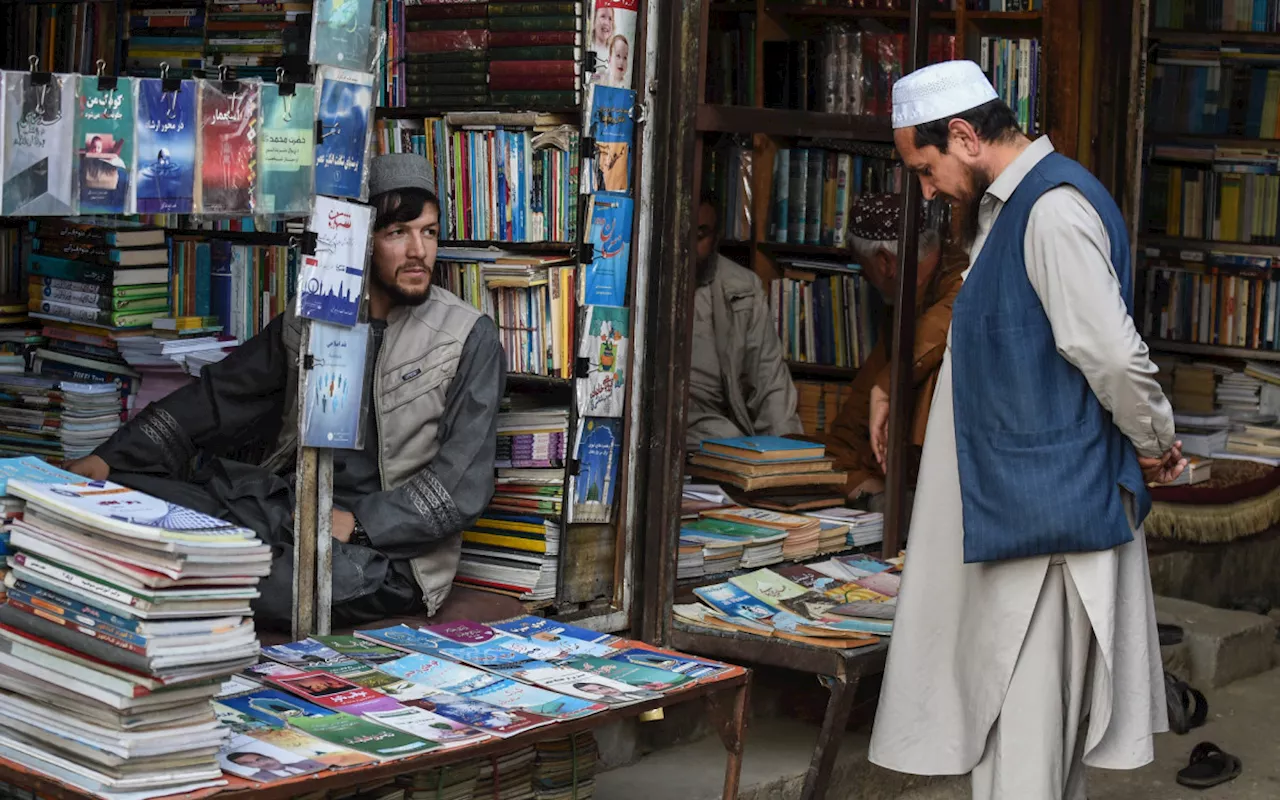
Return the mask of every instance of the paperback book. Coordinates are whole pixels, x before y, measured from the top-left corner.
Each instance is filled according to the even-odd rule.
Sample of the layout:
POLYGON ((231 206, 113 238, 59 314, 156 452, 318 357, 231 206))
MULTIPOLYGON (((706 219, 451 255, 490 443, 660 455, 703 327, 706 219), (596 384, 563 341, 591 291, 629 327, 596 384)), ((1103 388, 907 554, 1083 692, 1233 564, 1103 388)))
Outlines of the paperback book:
POLYGON ((576 439, 575 456, 579 463, 579 472, 570 478, 572 500, 570 523, 607 523, 612 520, 613 502, 621 456, 622 433, 622 419, 584 418, 579 421, 579 427, 576 439))
POLYGON ((310 63, 317 65, 326 65, 364 71, 374 67, 374 49, 377 45, 376 34, 372 24, 374 0, 316 0, 311 36, 310 63))
POLYGON ((364 200, 367 196, 367 158, 372 125, 372 111, 374 75, 367 73, 332 67, 320 67, 318 71, 319 101, 318 114, 320 139, 316 148, 315 189, 317 194, 364 200))
POLYGON ((248 81, 235 81, 229 87, 217 81, 199 81, 200 105, 200 141, 201 163, 196 208, 200 213, 220 215, 247 215, 254 212, 254 184, 256 179, 257 133, 255 126, 258 118, 261 83, 248 81))
POLYGON ((298 276, 298 315, 306 318, 341 326, 354 326, 358 319, 372 224, 372 207, 317 195, 308 228, 316 237, 315 254, 303 256, 302 267, 298 276))
POLYGON ((591 196, 587 234, 584 243, 592 247, 592 262, 586 266, 586 275, 579 300, 580 305, 626 306, 629 265, 632 237, 633 202, 630 197, 617 193, 597 192, 591 196))
POLYGON ((590 417, 622 417, 629 383, 627 379, 630 347, 630 311, 627 307, 597 306, 586 306, 585 313, 586 329, 579 347, 579 366, 585 366, 586 376, 578 378, 576 384, 579 414, 590 417))
POLYGON ((137 160, 135 183, 136 211, 141 214, 187 214, 194 210, 197 143, 197 89, 195 81, 180 81, 177 91, 165 91, 163 79, 138 79, 137 84, 137 118, 136 122, 137 160))
POLYGON ((261 89, 261 112, 258 142, 258 171, 256 187, 256 212, 263 215, 301 215, 309 212, 314 184, 315 142, 315 86, 306 84, 294 84, 292 93, 283 93, 278 83, 263 83, 261 89))
POLYGON ((594 169, 595 191, 609 191, 630 194, 632 189, 631 179, 633 158, 636 94, 633 90, 600 85, 591 88, 592 99, 590 121, 591 136, 595 142, 594 169))
POLYGON ((306 372, 305 409, 302 426, 302 446, 354 450, 364 448, 364 421, 367 415, 363 403, 366 373, 366 355, 370 334, 368 323, 358 323, 351 327, 316 322, 311 327, 310 350, 314 367, 306 372))
POLYGON ((27 72, 4 72, 4 99, 3 186, 1 207, 5 216, 38 215, 70 215, 76 213, 75 173, 73 157, 76 78, 72 75, 39 75, 27 72), (40 83, 46 76, 49 82, 40 83))
POLYGON ((79 94, 75 124, 75 144, 78 156, 79 212, 85 215, 130 213, 131 178, 134 166, 135 88, 133 78, 117 77, 115 87, 99 91, 99 78, 82 75, 79 79, 79 94))
POLYGON ((606 86, 623 88, 631 86, 638 13, 638 0, 594 0, 591 4, 590 35, 589 45, 596 57, 596 68, 590 79, 606 86))

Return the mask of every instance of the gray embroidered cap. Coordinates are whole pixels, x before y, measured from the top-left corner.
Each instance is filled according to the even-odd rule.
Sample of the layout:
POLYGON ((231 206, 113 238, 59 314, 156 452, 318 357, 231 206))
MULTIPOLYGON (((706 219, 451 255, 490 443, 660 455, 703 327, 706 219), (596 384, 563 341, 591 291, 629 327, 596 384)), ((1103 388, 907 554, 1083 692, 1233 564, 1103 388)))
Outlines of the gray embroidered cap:
POLYGON ((431 165, 422 155, 407 153, 379 155, 373 159, 370 166, 369 193, 370 197, 397 189, 421 189, 436 194, 436 188, 431 165))

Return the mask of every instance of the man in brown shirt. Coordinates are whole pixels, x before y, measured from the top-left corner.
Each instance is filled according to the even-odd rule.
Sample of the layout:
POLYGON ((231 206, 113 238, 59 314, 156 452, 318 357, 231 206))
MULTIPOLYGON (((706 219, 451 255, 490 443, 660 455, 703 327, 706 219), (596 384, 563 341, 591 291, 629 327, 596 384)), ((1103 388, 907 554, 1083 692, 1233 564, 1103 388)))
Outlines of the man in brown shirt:
MULTIPOLYGON (((878 341, 852 382, 852 396, 844 403, 824 441, 839 470, 849 472, 845 488, 850 500, 884 492, 884 467, 890 399, 892 324, 892 313, 887 313, 881 323, 878 341)), ((910 439, 914 458, 923 442, 937 373, 944 354, 954 299, 962 284, 961 272, 968 263, 962 251, 946 248, 937 229, 922 225, 917 276, 916 319, 912 383, 915 388, 910 439)), ((865 275, 886 300, 893 298, 897 281, 900 201, 897 195, 862 195, 850 210, 850 241, 865 275)))

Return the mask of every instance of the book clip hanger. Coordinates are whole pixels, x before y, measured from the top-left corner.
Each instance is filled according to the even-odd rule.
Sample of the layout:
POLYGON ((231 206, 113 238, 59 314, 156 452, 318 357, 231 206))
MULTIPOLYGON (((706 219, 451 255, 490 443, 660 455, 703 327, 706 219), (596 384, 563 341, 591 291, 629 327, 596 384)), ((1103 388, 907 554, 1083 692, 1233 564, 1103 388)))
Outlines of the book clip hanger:
MULTIPOLYGON (((52 73, 38 71, 39 63, 39 57, 32 55, 28 58, 30 70, 30 79, 31 85, 45 87, 49 86, 52 82, 52 73)), ((42 92, 39 102, 38 112, 43 114, 44 99, 44 93, 42 92)))
MULTIPOLYGON (((276 67, 276 80, 278 88, 278 95, 282 97, 293 97, 296 93, 296 83, 292 82, 286 82, 287 73, 283 67, 276 67)), ((285 121, 291 120, 291 103, 285 102, 285 121)))
POLYGON ((341 133, 341 128, 340 123, 326 124, 322 119, 316 119, 315 136, 317 143, 321 143, 329 136, 336 135, 341 133))
POLYGON ((593 263, 595 259, 595 248, 593 243, 588 242, 580 244, 579 259, 580 263, 593 263))
POLYGON ((106 62, 102 59, 98 59, 96 63, 97 92, 114 92, 117 88, 117 76, 113 75, 109 76, 105 74, 106 62))
POLYGON ((591 366, 589 357, 582 356, 575 359, 574 366, 574 376, 577 378, 588 378, 591 366))
POLYGON ((300 236, 290 236, 288 242, 289 247, 299 247, 301 252, 305 255, 315 255, 317 251, 318 237, 316 231, 304 230, 300 236))
POLYGON ((228 67, 222 64, 219 68, 219 79, 221 91, 226 94, 239 95, 240 91, 240 81, 228 78, 228 67))
POLYGON ((162 91, 176 96, 171 98, 167 114, 170 119, 176 118, 177 102, 176 94, 181 90, 181 78, 168 78, 169 66, 168 62, 161 62, 160 66, 162 86, 162 91))

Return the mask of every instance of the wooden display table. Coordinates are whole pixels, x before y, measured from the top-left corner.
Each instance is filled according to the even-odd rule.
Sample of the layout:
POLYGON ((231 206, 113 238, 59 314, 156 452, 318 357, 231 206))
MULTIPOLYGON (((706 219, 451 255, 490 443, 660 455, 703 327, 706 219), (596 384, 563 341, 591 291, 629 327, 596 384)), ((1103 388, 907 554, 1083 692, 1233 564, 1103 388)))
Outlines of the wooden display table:
POLYGON ((847 650, 818 647, 801 643, 740 633, 724 632, 693 626, 676 619, 671 632, 670 646, 676 650, 710 658, 740 663, 760 664, 818 675, 831 692, 818 740, 807 772, 801 800, 821 800, 825 797, 834 765, 851 712, 856 691, 862 677, 883 673, 888 649, 888 642, 847 650))
MULTIPOLYGON (((734 666, 730 672, 666 694, 653 700, 533 729, 512 737, 484 742, 473 746, 438 750, 426 754, 369 766, 327 771, 264 785, 224 774, 229 785, 169 797, 190 800, 208 797, 277 800, 323 791, 339 790, 375 783, 385 779, 479 759, 491 758, 519 750, 539 742, 560 739, 654 710, 697 700, 703 700, 728 754, 724 780, 723 800, 737 800, 747 715, 750 670, 734 666)), ((34 792, 42 798, 90 798, 94 796, 8 760, 0 759, 0 780, 34 792)))

